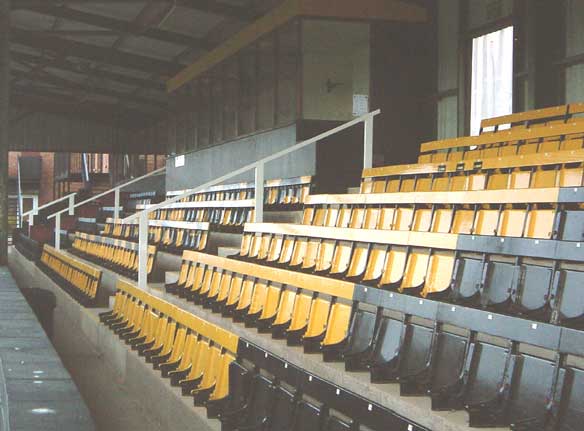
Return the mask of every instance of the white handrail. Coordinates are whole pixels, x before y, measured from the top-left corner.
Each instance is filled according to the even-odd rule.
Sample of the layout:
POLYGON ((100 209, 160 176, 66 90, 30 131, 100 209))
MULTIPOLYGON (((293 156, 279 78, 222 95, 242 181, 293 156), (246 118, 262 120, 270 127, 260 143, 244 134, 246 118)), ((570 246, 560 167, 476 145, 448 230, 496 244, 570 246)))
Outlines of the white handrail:
POLYGON ((68 199, 73 196, 77 194, 74 192, 54 200, 50 202, 39 207, 35 207, 32 209, 23 214, 22 217, 23 218, 29 215, 38 215, 38 212, 43 209, 47 208, 57 203, 65 200, 68 199))
POLYGON ((255 222, 263 222, 264 167, 266 163, 277 159, 315 143, 360 123, 364 123, 364 153, 363 162, 364 168, 371 168, 373 156, 373 123, 374 117, 380 114, 381 110, 377 110, 356 118, 339 126, 266 157, 246 165, 229 173, 180 194, 127 217, 121 221, 127 223, 139 218, 139 231, 138 240, 139 244, 138 269, 138 287, 147 291, 147 276, 146 269, 147 265, 148 229, 148 215, 154 211, 179 201, 207 188, 223 182, 253 169, 255 170, 255 222))

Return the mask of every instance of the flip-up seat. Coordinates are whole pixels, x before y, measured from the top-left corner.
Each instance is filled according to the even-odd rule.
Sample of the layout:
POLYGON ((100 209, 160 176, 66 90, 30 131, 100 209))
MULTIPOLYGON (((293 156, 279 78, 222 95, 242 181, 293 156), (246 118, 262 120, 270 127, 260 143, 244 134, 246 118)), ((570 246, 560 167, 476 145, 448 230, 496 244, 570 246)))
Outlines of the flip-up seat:
POLYGON ((403 321, 384 316, 381 319, 374 338, 374 342, 372 354, 368 362, 370 369, 372 383, 382 383, 393 382, 399 375, 399 358, 405 334, 405 329, 406 325, 403 321))
POLYGON ((353 305, 341 302, 340 300, 336 300, 334 304, 332 305, 328 319, 325 336, 321 344, 321 349, 323 353, 323 359, 325 362, 332 361, 340 361, 342 358, 342 354, 347 345, 349 337, 349 327, 352 319, 353 309, 353 305))
POLYGON ((221 419, 222 425, 231 430, 244 429, 267 430, 273 402, 275 390, 273 383, 264 376, 256 375, 251 384, 252 387, 249 399, 242 408, 232 411, 223 411, 219 418, 221 419))
POLYGON ((401 355, 399 374, 400 392, 401 396, 416 395, 422 395, 426 394, 430 384, 432 371, 431 367, 433 358, 437 334, 435 327, 428 327, 417 324, 409 323, 406 328, 405 337, 400 355, 401 355))
POLYGON ((321 431, 325 419, 325 415, 321 407, 311 402, 302 399, 297 405, 295 418, 294 431, 321 431))
POLYGON ((367 361, 373 347, 377 314, 369 311, 358 309, 353 315, 349 331, 349 335, 347 344, 343 352, 343 358, 345 362, 345 367, 346 371, 363 371, 367 369, 367 361))

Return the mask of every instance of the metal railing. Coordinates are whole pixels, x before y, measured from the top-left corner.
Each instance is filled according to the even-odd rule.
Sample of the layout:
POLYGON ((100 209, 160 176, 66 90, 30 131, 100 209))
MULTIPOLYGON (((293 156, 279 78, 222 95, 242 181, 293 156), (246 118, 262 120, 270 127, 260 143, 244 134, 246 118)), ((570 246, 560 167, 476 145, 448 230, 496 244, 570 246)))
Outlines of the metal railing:
POLYGON ((246 165, 229 173, 180 194, 163 202, 153 205, 122 220, 123 224, 139 219, 139 250, 138 287, 147 291, 147 269, 148 226, 149 214, 201 191, 252 170, 255 170, 255 222, 263 222, 264 188, 264 176, 266 163, 273 161, 336 134, 360 123, 364 123, 364 148, 363 165, 364 169, 372 168, 373 152, 373 133, 374 117, 380 114, 381 110, 376 110, 352 120, 321 134, 254 162, 246 165))
POLYGON ((22 220, 21 215, 23 211, 23 205, 22 190, 21 177, 20 160, 20 156, 17 159, 17 209, 16 226, 19 230, 22 226, 22 220))
MULTIPOLYGON (((113 192, 115 194, 114 199, 114 220, 119 220, 120 204, 120 190, 125 187, 143 180, 146 178, 159 174, 165 171, 165 167, 158 169, 150 172, 140 177, 128 181, 104 192, 98 194, 78 203, 74 203, 74 199, 69 198, 69 204, 67 208, 56 212, 48 216, 47 219, 55 218, 55 248, 60 251, 61 221, 61 214, 67 212, 71 215, 74 215, 74 210, 79 207, 109 194, 113 192)), ((52 201, 49 205, 53 204, 57 201, 52 201)))

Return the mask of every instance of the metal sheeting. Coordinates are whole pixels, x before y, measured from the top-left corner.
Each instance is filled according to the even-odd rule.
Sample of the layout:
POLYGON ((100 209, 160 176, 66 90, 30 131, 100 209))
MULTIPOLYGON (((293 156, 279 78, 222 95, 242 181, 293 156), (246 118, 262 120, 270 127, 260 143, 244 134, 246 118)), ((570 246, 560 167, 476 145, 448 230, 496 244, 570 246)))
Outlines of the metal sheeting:
POLYGON ((452 138, 458 136, 458 123, 457 119, 458 111, 458 96, 454 95, 446 98, 441 99, 438 103, 438 110, 437 138, 440 139, 452 138))
POLYGON ((468 23, 469 29, 476 29, 503 18, 511 16, 513 12, 513 0, 469 0, 468 12, 469 10, 468 23))
POLYGON ((458 84, 458 49, 459 27, 459 0, 443 0, 438 5, 438 78, 438 91, 442 92, 457 88, 458 84))
POLYGON ((117 127, 64 116, 40 113, 22 114, 17 121, 13 121, 12 126, 10 144, 10 151, 52 151, 61 152, 82 150, 89 152, 109 152, 124 151, 118 144, 128 142, 128 132, 117 127))

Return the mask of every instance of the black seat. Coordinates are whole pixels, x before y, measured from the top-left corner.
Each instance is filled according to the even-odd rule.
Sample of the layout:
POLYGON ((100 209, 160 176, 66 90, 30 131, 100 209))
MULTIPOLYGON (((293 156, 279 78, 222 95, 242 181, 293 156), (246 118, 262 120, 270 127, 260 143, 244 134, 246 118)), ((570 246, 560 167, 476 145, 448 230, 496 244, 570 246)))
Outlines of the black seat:
POLYGON ((430 383, 430 378, 433 337, 434 337, 434 329, 415 324, 408 324, 401 354, 399 377, 400 385, 400 394, 404 396, 425 394, 430 383))
POLYGON ((302 399, 297 405, 295 418, 294 431, 321 431, 323 420, 324 415, 321 407, 302 399))
POLYGON ((566 369, 565 374, 559 414, 559 431, 577 431, 581 430, 584 423, 584 411, 583 407, 584 393, 584 370, 571 367, 566 369))
POLYGON ((512 293, 519 280, 520 272, 519 266, 512 263, 500 262, 489 262, 487 265, 487 276, 483 291, 481 295, 480 301, 483 306, 488 306, 500 309, 505 309, 510 303, 512 293))
POLYGON ((504 420, 504 413, 510 394, 509 379, 512 375, 515 358, 510 349, 486 343, 482 342, 476 344, 473 354, 469 375, 465 391, 465 407, 469 414, 469 426, 474 427, 482 427, 499 426, 504 420))
POLYGON ((544 429, 549 419, 549 411, 547 410, 556 372, 555 364, 549 361, 529 355, 522 354, 517 357, 511 390, 509 405, 505 420, 501 421, 503 426, 514 424, 514 430, 523 431, 544 429))
POLYGON ((455 265, 454 281, 452 284, 452 300, 456 302, 467 303, 477 302, 480 294, 480 290, 483 279, 483 273, 484 263, 481 259, 465 258, 458 258, 455 265))
POLYGON ((537 265, 525 264, 521 266, 521 275, 519 285, 517 289, 513 294, 513 298, 514 308, 521 313, 529 314, 534 317, 538 317, 545 319, 549 318, 550 311, 549 299, 551 291, 553 287, 553 269, 549 267, 545 267, 537 265))
POLYGON ((559 239, 570 241, 584 241, 584 212, 577 210, 568 210, 563 212, 562 210, 560 232, 559 239))
POLYGON ((219 417, 222 423, 222 430, 252 429, 257 430, 266 430, 268 426, 268 420, 270 416, 274 394, 274 387, 271 381, 264 376, 258 375, 253 379, 251 391, 248 401, 242 408, 231 411, 223 412, 219 417))
POLYGON ((329 416, 326 421, 325 428, 324 426, 324 431, 345 431, 358 430, 359 428, 351 422, 348 422, 334 416, 329 416))
POLYGON ((466 378, 466 371, 470 365, 466 359, 471 357, 474 348, 474 344, 470 338, 446 332, 440 332, 438 336, 436 350, 434 358, 432 378, 430 386, 430 393, 433 410, 450 410, 461 409, 463 405, 463 397, 466 378))
POLYGON ((238 411, 244 407, 249 396, 251 380, 252 380, 251 372, 234 360, 229 366, 229 395, 223 399, 207 401, 206 405, 208 418, 215 418, 220 416, 223 412, 238 411))
POLYGON ((584 272, 569 270, 562 270, 558 281, 559 285, 559 289, 554 306, 558 309, 559 319, 562 323, 568 326, 574 326, 579 328, 584 327, 584 296, 581 291, 584 284, 584 272))
POLYGON ((292 431, 294 425, 296 401, 294 393, 280 386, 275 389, 274 400, 274 404, 272 410, 272 414, 270 418, 270 424, 269 429, 273 431, 292 431))
POLYGON ((367 360, 370 354, 374 339, 376 318, 376 313, 369 312, 364 310, 357 310, 353 316, 353 320, 351 324, 349 337, 347 346, 343 354, 345 361, 345 367, 346 371, 361 371, 367 369, 367 360))
POLYGON ((369 362, 371 375, 371 381, 374 383, 385 383, 394 381, 399 375, 399 358, 403 341, 405 326, 404 322, 387 317, 383 317, 375 337, 373 352, 369 362))

